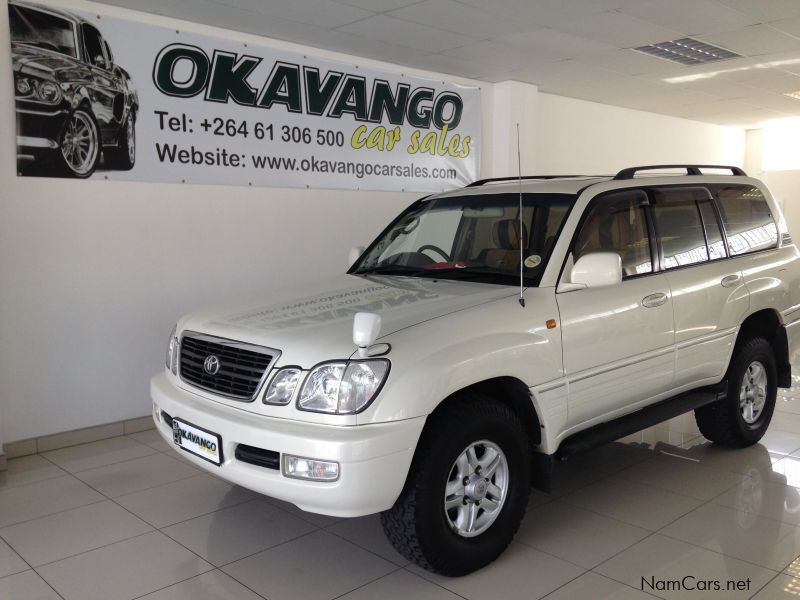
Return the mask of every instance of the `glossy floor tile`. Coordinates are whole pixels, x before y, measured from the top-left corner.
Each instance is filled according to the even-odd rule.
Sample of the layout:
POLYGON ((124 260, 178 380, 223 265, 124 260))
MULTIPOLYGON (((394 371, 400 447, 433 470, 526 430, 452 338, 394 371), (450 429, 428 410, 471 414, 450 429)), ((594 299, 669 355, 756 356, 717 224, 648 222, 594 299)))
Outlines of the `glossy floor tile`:
POLYGON ((455 579, 433 575, 409 563, 385 538, 377 515, 348 520, 309 513, 279 500, 263 497, 223 481, 187 463, 153 430, 11 460, 0 478, 0 599, 5 600, 264 600, 395 600, 569 599, 636 600, 651 598, 757 598, 761 600, 796 598, 800 595, 800 390, 780 401, 774 424, 760 444, 741 450, 720 449, 702 438, 689 414, 555 465, 551 489, 533 492, 516 540, 496 562, 469 576, 455 579), (694 582, 695 589, 675 589, 684 582, 694 582), (697 589, 699 584, 721 586, 721 590, 697 589))

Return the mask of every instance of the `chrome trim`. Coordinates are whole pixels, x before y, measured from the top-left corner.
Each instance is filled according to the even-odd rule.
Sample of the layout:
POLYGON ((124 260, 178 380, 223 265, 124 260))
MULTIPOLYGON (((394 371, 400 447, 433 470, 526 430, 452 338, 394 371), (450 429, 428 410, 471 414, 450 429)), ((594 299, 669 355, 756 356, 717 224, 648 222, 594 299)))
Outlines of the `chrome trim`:
POLYGON ((265 383, 281 355, 280 350, 258 345, 188 330, 183 330, 178 341, 182 345, 184 337, 188 337, 262 354, 272 354, 272 359, 268 364, 252 396, 248 398, 237 397, 223 394, 213 389, 201 386, 185 379, 182 375, 180 364, 180 351, 178 355, 178 378, 191 388, 199 389, 215 396, 241 402, 252 402, 262 393, 265 383))
POLYGON ((566 385, 566 380, 562 379, 556 381, 552 381, 548 383, 543 384, 540 386, 535 386, 532 388, 535 393, 545 393, 557 389, 566 385))
MULTIPOLYGON (((61 109, 49 112, 29 109, 17 108, 16 111, 18 113, 35 115, 40 116, 46 116, 50 117, 68 113, 66 111, 61 109)), ((46 103, 40 102, 33 100, 27 100, 25 101, 36 102, 40 104, 46 105, 46 103)))
POLYGON ((57 149, 58 145, 56 141, 43 138, 24 136, 17 136, 16 142, 18 147, 40 148, 53 149, 57 149))
POLYGON ((650 353, 646 356, 641 356, 634 359, 629 359, 626 361, 621 361, 611 366, 604 367, 592 372, 583 374, 573 378, 568 379, 568 383, 575 383, 619 369, 627 367, 669 354, 674 351, 674 347, 670 346, 650 353))
POLYGON ((680 350, 688 347, 726 337, 736 333, 737 327, 733 327, 726 329, 680 342, 676 345, 676 349, 680 350))

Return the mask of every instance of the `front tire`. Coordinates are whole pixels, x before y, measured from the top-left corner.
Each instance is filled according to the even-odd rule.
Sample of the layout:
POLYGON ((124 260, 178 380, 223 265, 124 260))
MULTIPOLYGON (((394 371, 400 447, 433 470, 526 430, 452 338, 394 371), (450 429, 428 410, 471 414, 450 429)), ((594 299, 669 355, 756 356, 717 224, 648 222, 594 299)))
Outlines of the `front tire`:
POLYGON ((449 576, 466 575, 492 562, 504 551, 515 535, 525 511, 529 494, 531 452, 523 423, 507 406, 493 399, 476 394, 464 394, 431 416, 421 439, 404 489, 393 507, 381 514, 381 521, 388 539, 403 556, 427 570, 449 576))
POLYGON ((62 173, 66 176, 78 178, 88 178, 93 174, 99 162, 101 141, 98 126, 96 120, 90 111, 81 105, 71 113, 62 131, 59 147, 60 164, 62 173))
POLYGON ((119 134, 118 146, 115 148, 107 148, 104 150, 105 158, 104 166, 110 169, 123 171, 132 169, 135 163, 136 147, 135 124, 135 113, 130 112, 119 134))
POLYGON ((759 441, 767 431, 775 406, 777 390, 777 371, 772 346, 765 338, 754 337, 741 344, 735 352, 727 373, 727 394, 726 398, 695 410, 695 418, 701 433, 709 440, 720 445, 739 448, 749 446, 759 441))

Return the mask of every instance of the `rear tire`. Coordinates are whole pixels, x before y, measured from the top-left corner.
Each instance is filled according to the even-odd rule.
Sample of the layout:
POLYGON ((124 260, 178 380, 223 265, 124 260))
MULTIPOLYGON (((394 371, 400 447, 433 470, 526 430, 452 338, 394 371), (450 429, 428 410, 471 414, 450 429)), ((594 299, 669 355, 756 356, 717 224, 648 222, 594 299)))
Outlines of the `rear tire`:
POLYGON ((466 575, 492 562, 506 549, 519 527, 529 497, 531 451, 525 429, 517 416, 505 405, 493 399, 473 393, 465 394, 429 417, 404 488, 393 508, 381 514, 381 522, 388 539, 403 556, 427 570, 448 576, 466 575))
POLYGON ((735 352, 727 373, 727 397, 721 400, 695 410, 695 418, 701 433, 712 442, 723 446, 740 448, 752 445, 759 441, 767 431, 775 406, 777 387, 777 372, 773 350, 770 343, 764 338, 754 337, 741 344, 735 352))

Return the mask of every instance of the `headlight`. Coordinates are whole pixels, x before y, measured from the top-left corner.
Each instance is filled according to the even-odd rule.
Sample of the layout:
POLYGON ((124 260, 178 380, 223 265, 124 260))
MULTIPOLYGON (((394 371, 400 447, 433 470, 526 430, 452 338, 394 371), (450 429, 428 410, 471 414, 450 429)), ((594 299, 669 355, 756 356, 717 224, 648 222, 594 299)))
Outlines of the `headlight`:
POLYGON ((301 371, 299 368, 286 368, 281 370, 273 377, 264 397, 264 403, 280 405, 285 405, 290 402, 300 377, 301 371))
POLYGON ((167 370, 171 370, 173 374, 177 374, 177 357, 176 353, 177 347, 177 340, 176 336, 177 328, 177 324, 171 332, 166 353, 166 359, 165 363, 167 370))
POLYGON ((62 94, 60 87, 55 83, 48 81, 42 81, 37 87, 38 97, 44 102, 55 104, 61 100, 62 94))
POLYGON ((27 96, 31 94, 32 90, 32 86, 30 82, 27 78, 18 78, 15 83, 15 88, 18 95, 23 96, 27 96))
POLYGON ((370 361, 357 361, 326 363, 313 368, 303 385, 298 402, 298 408, 302 410, 335 414, 353 414, 361 411, 370 403, 377 394, 389 371, 389 362, 385 360, 374 360, 370 361))

